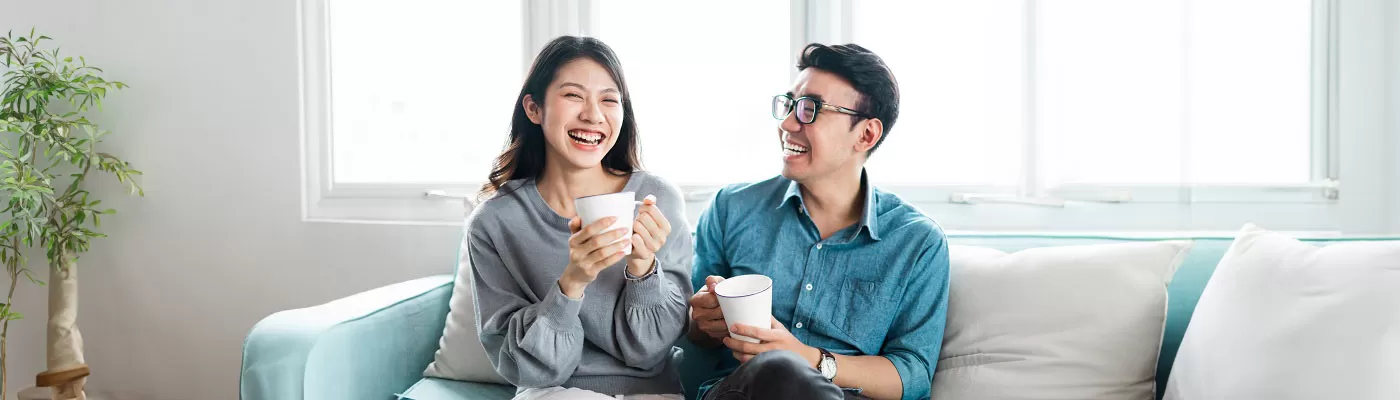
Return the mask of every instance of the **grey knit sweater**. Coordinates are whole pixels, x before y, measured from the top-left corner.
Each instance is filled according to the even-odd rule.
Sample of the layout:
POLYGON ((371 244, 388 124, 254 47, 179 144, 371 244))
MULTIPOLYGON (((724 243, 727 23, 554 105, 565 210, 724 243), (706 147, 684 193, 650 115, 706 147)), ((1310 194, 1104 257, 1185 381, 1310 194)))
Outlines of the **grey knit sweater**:
POLYGON ((676 187, 646 172, 635 172, 623 190, 636 192, 638 200, 651 193, 673 228, 666 243, 658 253, 659 271, 642 281, 629 281, 624 276, 625 260, 601 272, 579 301, 563 295, 557 283, 568 262, 568 221, 547 206, 532 179, 509 181, 495 196, 479 205, 467 222, 468 245, 479 335, 493 366, 506 380, 523 389, 554 386, 575 387, 610 395, 681 393, 679 377, 671 361, 671 345, 683 335, 687 320, 687 301, 691 294, 692 242, 681 193, 676 187))

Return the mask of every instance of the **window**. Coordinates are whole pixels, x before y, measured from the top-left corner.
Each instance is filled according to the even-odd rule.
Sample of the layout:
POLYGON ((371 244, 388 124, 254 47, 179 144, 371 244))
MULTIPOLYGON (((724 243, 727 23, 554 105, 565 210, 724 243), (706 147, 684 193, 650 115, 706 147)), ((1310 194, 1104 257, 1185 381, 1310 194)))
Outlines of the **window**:
POLYGON ((1024 36, 1022 0, 936 1, 869 1, 856 2, 853 19, 854 41, 880 55, 895 73, 901 90, 900 115, 886 143, 868 161, 868 170, 887 184, 948 184, 1014 186, 1019 182, 1023 159, 1021 138, 1024 127, 1024 36), (910 34, 910 26, 924 27, 919 34, 910 34), (919 163, 918 168, 911 168, 911 162, 919 163))
POLYGON ((331 174, 334 184, 411 183, 458 183, 479 182, 486 176, 491 161, 499 152, 524 70, 522 59, 522 8, 511 2, 469 2, 445 0, 370 1, 366 0, 330 0, 329 4, 331 123, 331 174))
POLYGON ((1303 184, 1312 180, 1309 155, 1310 133, 1311 2, 1307 0, 1173 0, 1133 1, 1094 0, 1073 2, 1049 1, 1036 3, 1036 139, 1045 184, 1303 184), (1114 18, 1086 18, 1106 14, 1114 18))
POLYGON ((870 160, 870 168, 900 183, 1021 185, 1024 193, 1070 185, 1229 185, 1307 184, 1313 180, 1311 165, 1312 1, 1306 0, 1164 0, 1127 2, 1111 0, 1045 1, 999 0, 968 2, 947 0, 919 2, 864 0, 855 3, 854 39, 882 55, 896 72, 904 94, 901 117, 891 135, 896 144, 870 160), (909 35, 906 26, 927 26, 919 35, 909 35), (911 168, 905 160, 922 160, 919 168, 911 168))
POLYGON ((687 184, 718 184, 766 179, 782 168, 775 137, 777 124, 769 112, 772 97, 789 89, 794 62, 790 48, 789 3, 785 1, 725 0, 683 4, 643 0, 608 0, 601 2, 599 38, 609 44, 621 58, 629 84, 639 128, 644 162, 648 169, 672 181, 687 184), (716 21, 723 21, 723 29, 717 29, 716 21))
POLYGON ((690 192, 692 219, 702 213, 707 192, 720 184, 765 179, 780 170, 775 121, 768 114, 771 96, 790 89, 796 54, 807 42, 858 43, 880 54, 897 74, 902 94, 901 115, 889 139, 867 164, 878 184, 914 202, 952 229, 992 229, 1054 226, 1089 229, 1216 229, 1227 222, 1200 222, 1267 209, 1273 215, 1300 215, 1288 229, 1328 219, 1337 193, 1336 6, 1332 0, 976 0, 810 0, 759 2, 732 0, 686 3, 627 0, 501 2, 304 0, 302 25, 308 219, 444 223, 461 220, 464 199, 475 192, 503 144, 522 75, 537 50, 558 34, 596 36, 614 47, 624 65, 639 126, 644 164, 690 192))

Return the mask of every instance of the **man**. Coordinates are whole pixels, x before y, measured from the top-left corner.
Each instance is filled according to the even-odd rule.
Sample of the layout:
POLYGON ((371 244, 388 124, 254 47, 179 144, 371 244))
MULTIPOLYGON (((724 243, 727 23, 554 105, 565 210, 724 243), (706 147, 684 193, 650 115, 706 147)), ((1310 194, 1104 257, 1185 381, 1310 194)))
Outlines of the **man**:
POLYGON ((712 204, 698 223, 693 285, 698 291, 691 299, 691 321, 688 337, 700 347, 729 352, 723 370, 728 376, 711 380, 700 388, 705 399, 836 398, 927 399, 944 332, 949 283, 947 246, 941 229, 932 220, 896 196, 871 185, 863 164, 888 136, 898 114, 898 88, 893 74, 879 57, 858 45, 810 45, 798 56, 799 75, 790 93, 774 97, 774 116, 782 121, 777 133, 785 155, 782 175, 759 183, 728 186, 717 193, 712 204), (736 326, 733 333, 761 340, 758 344, 731 339, 713 289, 725 277, 761 273, 772 278, 772 326, 736 326))

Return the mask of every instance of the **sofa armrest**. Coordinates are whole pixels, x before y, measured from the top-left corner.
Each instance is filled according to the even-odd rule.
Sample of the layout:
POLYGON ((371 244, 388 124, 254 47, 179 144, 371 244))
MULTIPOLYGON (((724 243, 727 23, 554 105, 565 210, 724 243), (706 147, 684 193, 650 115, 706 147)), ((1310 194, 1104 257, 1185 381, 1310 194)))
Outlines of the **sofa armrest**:
POLYGON ((421 378, 423 371, 431 361, 444 328, 453 281, 452 275, 440 275, 403 282, 374 289, 312 307, 277 312, 257 323, 245 340, 240 381, 240 398, 246 400, 272 400, 387 399, 406 389, 421 378))

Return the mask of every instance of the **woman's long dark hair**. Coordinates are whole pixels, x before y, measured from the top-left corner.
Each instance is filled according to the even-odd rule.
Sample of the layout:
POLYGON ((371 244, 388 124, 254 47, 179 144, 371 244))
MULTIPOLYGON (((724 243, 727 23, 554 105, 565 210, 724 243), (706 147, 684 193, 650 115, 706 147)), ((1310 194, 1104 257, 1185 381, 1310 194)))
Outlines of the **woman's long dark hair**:
POLYGON ((621 64, 612 49, 598 39, 587 37, 561 36, 548 43, 536 58, 515 102, 509 138, 505 150, 496 158, 491 172, 479 195, 483 200, 498 192, 507 181, 524 178, 537 178, 543 173, 546 160, 546 144, 541 126, 532 122, 528 117, 523 105, 523 98, 528 94, 544 113, 547 86, 553 82, 560 67, 569 62, 586 57, 602 65, 610 74, 621 94, 624 116, 620 131, 614 145, 600 162, 607 172, 619 176, 625 176, 642 169, 639 157, 637 131, 629 90, 622 72, 621 64))

